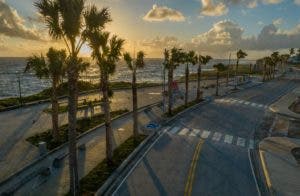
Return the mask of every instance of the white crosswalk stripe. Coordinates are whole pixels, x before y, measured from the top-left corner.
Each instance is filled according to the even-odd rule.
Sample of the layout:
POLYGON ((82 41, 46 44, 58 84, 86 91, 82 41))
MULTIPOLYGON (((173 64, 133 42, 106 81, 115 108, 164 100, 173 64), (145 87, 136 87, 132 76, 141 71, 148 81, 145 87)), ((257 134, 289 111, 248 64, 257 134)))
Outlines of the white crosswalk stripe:
POLYGON ((248 148, 250 149, 254 149, 254 140, 250 139, 249 142, 248 148))
POLYGON ((244 138, 238 137, 237 141, 237 145, 240 146, 245 147, 245 144, 246 140, 244 138))
POLYGON ((215 132, 212 138, 212 140, 216 141, 220 141, 220 140, 222 136, 222 134, 218 132, 215 132))
POLYGON ((199 129, 193 129, 191 133, 190 132, 190 136, 194 137, 199 135, 200 131, 199 129))
POLYGON ((170 133, 174 134, 177 133, 180 129, 180 127, 176 126, 174 127, 170 130, 170 133))
POLYGON ((210 131, 204 130, 201 135, 201 138, 205 139, 209 137, 210 133, 210 131))
POLYGON ((233 136, 231 135, 225 135, 224 142, 230 144, 232 144, 233 136))
POLYGON ((177 134, 180 135, 186 135, 189 131, 189 129, 185 128, 184 128, 177 134))
POLYGON ((181 136, 200 137, 203 139, 211 140, 216 142, 234 145, 237 146, 250 149, 254 149, 254 140, 252 139, 248 139, 238 136, 236 140, 233 139, 236 138, 232 135, 221 133, 222 132, 204 130, 196 129, 191 129, 183 127, 176 126, 170 129, 170 127, 164 129, 164 130, 170 132, 168 133, 179 135, 181 136), (224 138, 223 139, 223 134, 224 134, 224 138), (209 136, 212 135, 212 137, 209 136))

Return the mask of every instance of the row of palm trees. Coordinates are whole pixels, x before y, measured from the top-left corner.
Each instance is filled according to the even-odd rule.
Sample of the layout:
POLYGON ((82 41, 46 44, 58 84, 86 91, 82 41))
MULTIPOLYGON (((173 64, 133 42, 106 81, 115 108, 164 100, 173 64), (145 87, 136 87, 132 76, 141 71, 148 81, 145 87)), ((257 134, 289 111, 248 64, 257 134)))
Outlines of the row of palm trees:
POLYGON ((257 64, 259 64, 263 66, 263 81, 270 80, 268 79, 272 79, 276 76, 275 75, 276 66, 282 70, 284 70, 284 67, 286 63, 292 54, 294 54, 294 50, 293 47, 290 51, 290 54, 278 54, 280 53, 276 51, 274 52, 269 56, 267 56, 257 60, 257 64))
POLYGON ((99 67, 100 71, 100 90, 103 96, 106 133, 106 155, 108 164, 112 164, 113 152, 113 136, 111 122, 109 96, 109 77, 115 72, 118 61, 123 57, 132 72, 133 117, 134 121, 133 131, 135 140, 138 136, 137 105, 137 97, 136 70, 145 66, 144 60, 145 54, 141 51, 137 53, 137 57, 131 57, 128 52, 122 53, 124 40, 119 38, 115 35, 112 35, 104 30, 106 24, 112 21, 108 8, 99 9, 94 5, 86 6, 86 0, 38 0, 34 4, 38 11, 43 17, 48 29, 49 35, 56 40, 62 40, 65 46, 65 50, 57 50, 51 47, 45 57, 42 55, 29 57, 25 71, 33 70, 39 78, 47 78, 52 80, 52 94, 51 98, 52 106, 52 135, 54 140, 59 140, 58 123, 58 109, 57 88, 65 75, 67 75, 68 83, 68 131, 69 155, 70 191, 72 195, 79 195, 79 190, 78 169, 76 141, 77 115, 78 89, 78 81, 79 73, 84 70, 89 64, 85 62, 78 55, 83 45, 86 44, 92 49, 91 57, 99 67))
POLYGON ((164 66, 168 71, 168 115, 172 115, 173 101, 173 94, 174 70, 179 66, 182 64, 185 64, 185 98, 184 102, 186 107, 188 105, 189 95, 189 75, 190 77, 189 65, 198 65, 197 74, 197 95, 196 100, 198 101, 202 99, 201 82, 201 70, 202 72, 201 66, 206 65, 212 58, 213 57, 199 55, 194 51, 190 51, 186 52, 181 49, 175 48, 175 47, 169 50, 165 49, 164 54, 164 60, 163 64, 164 66))

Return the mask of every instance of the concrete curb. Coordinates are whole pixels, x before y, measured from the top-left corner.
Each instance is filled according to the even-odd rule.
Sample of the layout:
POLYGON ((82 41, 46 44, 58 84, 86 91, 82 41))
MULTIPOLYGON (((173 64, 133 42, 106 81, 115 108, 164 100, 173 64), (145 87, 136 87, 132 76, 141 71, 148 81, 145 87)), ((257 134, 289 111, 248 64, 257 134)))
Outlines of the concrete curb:
MULTIPOLYGON (((32 162, 8 177, 0 183, 0 194, 7 193, 12 193, 25 183, 30 179, 31 179, 39 174, 38 172, 34 171, 26 174, 26 170, 28 170, 32 167, 33 167, 51 156, 57 157, 58 156, 63 156, 61 155, 67 156, 68 154, 68 150, 64 151, 63 150, 64 148, 68 146, 68 142, 50 151, 46 154, 37 158, 37 159, 32 162), (15 179, 16 178, 20 178, 17 183, 11 184, 10 184, 13 179, 15 179), (55 156, 53 156, 57 153, 59 155, 55 156), (63 151, 60 154, 59 151, 63 151), (6 188, 5 185, 9 185, 6 188), (22 178, 22 175, 26 175, 24 176, 22 178)), ((81 135, 77 136, 77 141, 87 135, 90 134, 99 128, 105 126, 105 123, 103 123, 99 125, 81 134, 81 135)), ((138 112, 142 112, 145 109, 150 107, 150 108, 158 105, 162 103, 160 102, 155 102, 157 103, 150 104, 142 107, 138 109, 138 112)), ((132 112, 133 111, 129 111, 112 119, 112 121, 114 121, 124 117, 131 114, 132 112)), ((50 160, 48 165, 52 165, 52 161, 56 158, 52 158, 51 162, 50 160)), ((77 142, 77 149, 80 145, 79 141, 77 142)), ((43 167, 41 165, 41 168, 47 167, 43 167)))
MULTIPOLYGON (((129 165, 129 164, 134 162, 139 153, 148 146, 152 144, 151 142, 154 142, 157 137, 158 137, 165 133, 161 131, 164 129, 165 130, 170 128, 162 127, 159 130, 154 132, 150 135, 135 149, 111 175, 106 181, 97 191, 94 195, 105 195, 109 194, 114 190, 110 190, 114 187, 118 185, 113 184, 116 183, 121 180, 119 178, 127 171, 125 171, 129 165)), ((166 125, 185 113, 196 109, 198 107, 202 105, 206 104, 210 102, 210 100, 204 99, 204 100, 190 107, 167 119, 164 125, 166 125)))

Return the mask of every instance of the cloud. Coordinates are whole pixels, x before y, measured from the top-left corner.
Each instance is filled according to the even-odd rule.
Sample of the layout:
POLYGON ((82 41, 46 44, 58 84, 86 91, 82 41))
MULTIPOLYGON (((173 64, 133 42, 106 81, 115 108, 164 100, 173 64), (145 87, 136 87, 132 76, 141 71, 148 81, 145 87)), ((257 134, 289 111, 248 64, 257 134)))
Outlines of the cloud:
POLYGON ((198 51, 212 52, 217 53, 222 53, 230 51, 234 51, 240 48, 247 50, 273 50, 284 49, 294 47, 298 47, 300 44, 300 24, 293 28, 288 30, 282 30, 277 27, 273 24, 265 25, 257 36, 247 37, 243 36, 244 30, 237 24, 229 20, 225 20, 215 23, 211 29, 206 32, 202 33, 195 37, 189 43, 185 43, 187 48, 192 48, 198 51))
POLYGON ((185 16, 179 11, 169 8, 165 6, 161 6, 161 7, 154 4, 151 10, 149 10, 147 14, 142 18, 146 21, 154 22, 153 21, 159 22, 164 21, 171 21, 178 22, 185 21, 185 16))
POLYGON ((282 24, 283 23, 283 19, 281 18, 277 18, 279 19, 273 20, 273 24, 276 26, 278 26, 282 24))
POLYGON ((35 28, 31 28, 31 29, 25 26, 25 20, 19 16, 16 10, 8 6, 4 1, 0 1, 0 34, 2 34, 11 37, 17 37, 25 39, 34 40, 41 40, 41 38, 38 32, 35 28))
POLYGON ((249 8, 253 8, 257 7, 257 0, 254 0, 249 2, 248 1, 247 6, 249 8))
POLYGON ((171 48, 179 45, 179 39, 173 36, 168 36, 162 37, 158 36, 152 39, 146 39, 141 41, 140 44, 140 45, 144 47, 148 47, 154 49, 158 49, 171 48))
POLYGON ((257 24, 259 25, 263 25, 265 24, 261 21, 258 21, 257 24))
POLYGON ((201 0, 202 4, 201 14, 203 15, 210 16, 219 16, 227 14, 228 10, 227 6, 223 3, 221 2, 217 4, 214 3, 213 0, 201 0))
POLYGON ((284 0, 263 0, 261 1, 265 4, 278 4, 282 2, 284 0))
POLYGON ((296 5, 300 5, 300 0, 294 0, 294 2, 296 5))

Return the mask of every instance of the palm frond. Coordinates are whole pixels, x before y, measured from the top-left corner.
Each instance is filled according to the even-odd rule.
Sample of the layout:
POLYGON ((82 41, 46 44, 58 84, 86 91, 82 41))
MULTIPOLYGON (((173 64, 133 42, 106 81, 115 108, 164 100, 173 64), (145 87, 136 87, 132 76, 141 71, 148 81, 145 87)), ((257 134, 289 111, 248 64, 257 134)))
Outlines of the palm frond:
POLYGON ((97 31, 102 30, 105 26, 105 24, 112 21, 110 13, 108 8, 104 8, 100 11, 98 11, 97 7, 93 5, 94 6, 92 6, 84 12, 84 16, 85 20, 86 28, 87 31, 97 31))
POLYGON ((144 59, 145 55, 146 54, 142 51, 139 51, 137 54, 137 58, 135 63, 137 68, 143 68, 145 65, 144 59))
POLYGON ((28 58, 27 61, 27 62, 24 73, 25 72, 28 72, 29 70, 33 70, 38 78, 49 78, 49 70, 47 68, 46 61, 43 55, 39 56, 34 55, 34 56, 28 58))
POLYGON ((131 57, 129 52, 125 52, 123 55, 123 57, 126 63, 130 70, 131 69, 132 71, 133 68, 132 63, 132 59, 133 61, 132 57, 131 57))

